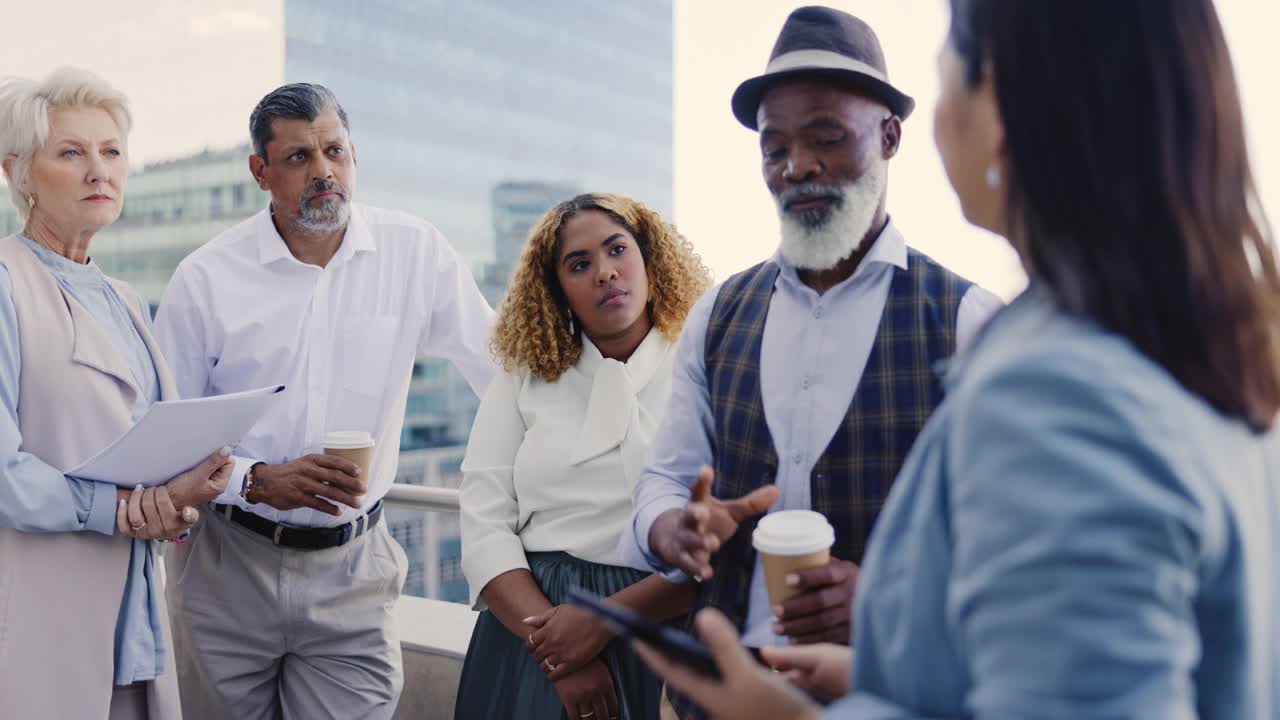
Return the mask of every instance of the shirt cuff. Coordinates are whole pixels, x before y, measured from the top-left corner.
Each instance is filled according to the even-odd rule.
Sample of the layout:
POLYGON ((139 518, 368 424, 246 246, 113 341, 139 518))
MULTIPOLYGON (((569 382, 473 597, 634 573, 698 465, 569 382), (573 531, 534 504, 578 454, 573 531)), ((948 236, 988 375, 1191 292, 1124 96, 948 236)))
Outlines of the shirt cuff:
POLYGON ((486 608, 480 593, 496 577, 508 571, 519 569, 529 569, 527 558, 523 544, 516 534, 496 532, 477 538, 469 545, 464 545, 462 561, 463 571, 468 582, 473 610, 482 610, 486 608))
POLYGON ((655 499, 636 512, 632 525, 633 539, 644 560, 653 569, 672 582, 682 582, 688 579, 685 574, 673 568, 651 551, 648 540, 652 526, 658 517, 666 511, 684 509, 688 499, 672 495, 655 499), (674 578, 670 573, 675 573, 674 578))
POLYGON ((85 529, 100 533, 109 536, 114 534, 116 529, 117 507, 117 486, 111 483, 92 481, 87 481, 69 478, 73 482, 86 482, 92 485, 92 497, 89 514, 85 522, 85 529))
POLYGON ((223 492, 214 501, 214 503, 235 505, 241 498, 245 483, 248 469, 259 461, 255 459, 237 456, 233 456, 234 464, 231 476, 223 492))

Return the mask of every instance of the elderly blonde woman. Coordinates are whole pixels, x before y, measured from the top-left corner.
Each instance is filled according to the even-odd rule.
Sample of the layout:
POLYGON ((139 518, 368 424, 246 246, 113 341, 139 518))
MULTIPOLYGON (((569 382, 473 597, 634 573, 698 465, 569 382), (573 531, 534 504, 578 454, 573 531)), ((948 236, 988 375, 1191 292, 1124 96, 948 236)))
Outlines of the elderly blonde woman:
POLYGON ((0 707, 5 718, 177 718, 179 713, 161 571, 152 541, 174 539, 195 523, 194 505, 211 499, 225 486, 230 470, 229 450, 217 450, 201 464, 160 487, 128 490, 65 475, 121 434, 155 401, 174 397, 173 382, 152 338, 146 306, 128 286, 105 277, 89 258, 89 244, 95 233, 119 217, 128 169, 126 141, 131 122, 126 97, 97 77, 82 70, 60 69, 41 82, 13 78, 0 82, 0 159, 11 196, 26 225, 21 233, 0 239, 0 707))
POLYGON ((550 209, 533 229, 495 324, 493 347, 507 372, 490 385, 478 412, 463 467, 461 506, 463 565, 474 603, 487 607, 478 620, 461 678, 455 716, 461 718, 541 718, 658 720, 661 683, 594 618, 564 601, 568 589, 578 585, 658 620, 686 613, 693 593, 646 572, 624 567, 617 545, 631 515, 631 492, 670 393, 675 342, 689 309, 709 285, 708 273, 689 243, 654 211, 626 197, 598 193, 579 196, 550 209))

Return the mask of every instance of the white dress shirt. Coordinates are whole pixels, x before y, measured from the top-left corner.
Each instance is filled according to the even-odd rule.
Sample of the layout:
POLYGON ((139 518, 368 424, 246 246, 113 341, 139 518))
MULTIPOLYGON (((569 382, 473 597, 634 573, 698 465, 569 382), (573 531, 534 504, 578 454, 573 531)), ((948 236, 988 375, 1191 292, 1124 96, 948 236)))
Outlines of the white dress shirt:
POLYGON ((622 565, 618 540, 630 523, 632 492, 670 392, 674 345, 653 329, 625 364, 605 357, 585 338, 580 360, 553 383, 544 382, 523 369, 496 378, 481 402, 463 465, 464 479, 461 491, 462 562, 474 606, 481 608, 479 593, 494 577, 514 569, 528 569, 525 552, 562 551, 580 559, 607 565, 622 565))
MULTIPOLYGON (((780 268, 764 326, 761 353, 761 392, 765 417, 779 460, 776 482, 781 497, 770 510, 810 509, 811 471, 848 411, 878 332, 895 268, 907 268, 906 240, 890 221, 852 276, 820 295, 801 281, 795 268, 778 253, 772 259, 780 268)), ((715 465, 711 442, 714 425, 705 373, 705 341, 710 316, 718 291, 718 287, 693 306, 679 341, 670 401, 648 465, 636 491, 632 531, 624 534, 621 550, 627 563, 669 571, 648 548, 649 529, 656 517, 666 510, 684 507, 700 466, 715 465)), ((752 582, 743 642, 752 647, 786 643, 772 632, 773 619, 758 557, 752 582)), ((975 285, 962 298, 957 315, 957 345, 965 346, 1002 304, 998 297, 975 285)))
POLYGON ((382 497, 394 481, 407 396, 415 358, 424 353, 453 361, 479 395, 496 372, 487 344, 493 313, 462 260, 439 231, 416 216, 354 204, 340 249, 324 268, 302 263, 293 256, 275 228, 269 208, 224 232, 182 260, 165 291, 155 322, 156 334, 184 398, 210 396, 282 383, 287 388, 236 448, 236 470, 219 502, 239 505, 268 519, 298 526, 332 526, 347 523, 364 511, 338 506, 344 512, 337 518, 309 508, 281 511, 266 505, 245 503, 239 496, 244 473, 255 461, 277 464, 322 451, 323 437, 332 430, 370 431, 375 442, 365 510, 382 497))

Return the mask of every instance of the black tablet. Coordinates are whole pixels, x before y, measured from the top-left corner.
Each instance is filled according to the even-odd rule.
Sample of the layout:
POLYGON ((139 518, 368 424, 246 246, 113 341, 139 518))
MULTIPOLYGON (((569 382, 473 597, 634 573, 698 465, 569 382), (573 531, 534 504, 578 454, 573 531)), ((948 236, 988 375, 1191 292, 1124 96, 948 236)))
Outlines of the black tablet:
POLYGON ((570 602, 595 614, 620 637, 638 639, 644 642, 672 660, 710 677, 719 678, 720 674, 712 653, 698 640, 688 633, 656 623, 624 607, 577 588, 571 588, 569 595, 570 602))

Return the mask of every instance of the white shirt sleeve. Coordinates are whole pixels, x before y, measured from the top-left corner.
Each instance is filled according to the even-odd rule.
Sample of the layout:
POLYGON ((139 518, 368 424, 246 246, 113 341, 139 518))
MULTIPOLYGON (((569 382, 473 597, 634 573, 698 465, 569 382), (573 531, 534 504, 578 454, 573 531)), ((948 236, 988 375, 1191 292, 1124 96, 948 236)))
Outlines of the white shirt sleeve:
POLYGON ((994 314, 1004 307, 1005 303, 998 296, 975 284, 965 294, 962 298, 957 311, 956 343, 957 351, 966 347, 979 335, 982 329, 994 314))
POLYGON ((528 569, 523 543, 518 535, 519 507, 514 481, 514 461, 525 436, 525 426, 518 407, 517 400, 522 381, 518 375, 504 372, 490 384, 479 407, 462 467, 464 477, 460 492, 460 520, 462 547, 462 566, 470 588, 471 602, 476 609, 484 608, 479 594, 494 577, 514 569, 528 569))
POLYGON ((188 274, 180 265, 173 275, 162 296, 153 325, 156 340, 172 373, 180 398, 198 398, 205 395, 211 367, 208 357, 203 315, 200 310, 203 304, 197 299, 188 274))
MULTIPOLYGON (((212 364, 209 351, 210 343, 205 327, 203 311, 209 304, 200 298, 189 274, 181 264, 173 275, 164 292, 153 323, 155 338, 170 369, 180 398, 186 399, 203 397, 207 394, 212 364)), ((236 456, 232 474, 223 493, 213 502, 230 503, 242 492, 246 470, 257 460, 236 456)))
POLYGON ((493 356, 488 347, 494 312, 482 295, 470 271, 456 252, 442 236, 437 236, 435 246, 434 267, 427 270, 435 273, 434 296, 425 299, 429 304, 428 322, 419 342, 419 354, 441 357, 450 361, 458 368, 477 395, 483 396, 497 369, 493 356))

